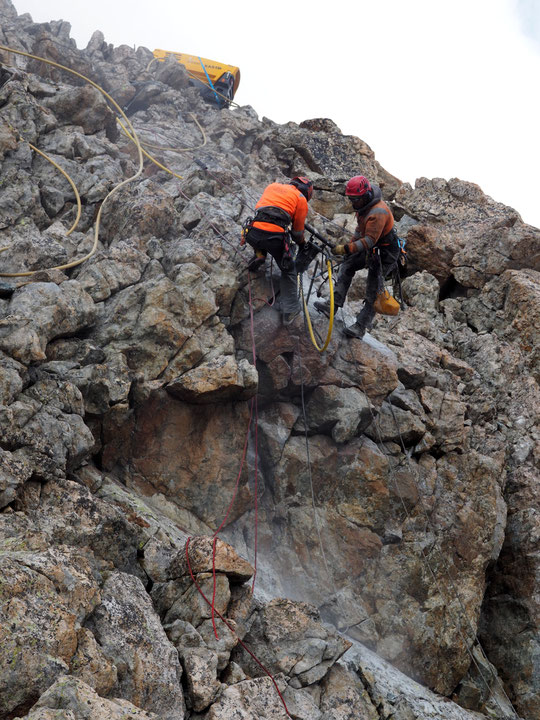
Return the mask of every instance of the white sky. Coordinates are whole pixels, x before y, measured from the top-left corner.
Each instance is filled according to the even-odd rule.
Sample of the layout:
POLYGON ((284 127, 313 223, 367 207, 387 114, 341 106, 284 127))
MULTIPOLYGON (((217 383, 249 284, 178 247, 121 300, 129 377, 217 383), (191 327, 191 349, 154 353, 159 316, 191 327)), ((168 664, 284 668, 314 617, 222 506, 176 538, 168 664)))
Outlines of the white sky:
POLYGON ((260 114, 280 123, 329 116, 345 132, 366 140, 385 169, 412 185, 417 177, 456 177, 477 183, 489 196, 518 210, 525 221, 540 227, 540 0, 379 0, 325 3, 274 0, 268 3, 242 0, 42 0, 12 0, 19 13, 29 12, 35 22, 63 19, 71 23, 73 36, 79 48, 85 47, 94 29, 102 30, 107 42, 187 52, 241 67, 241 82, 235 101, 252 106, 260 114))

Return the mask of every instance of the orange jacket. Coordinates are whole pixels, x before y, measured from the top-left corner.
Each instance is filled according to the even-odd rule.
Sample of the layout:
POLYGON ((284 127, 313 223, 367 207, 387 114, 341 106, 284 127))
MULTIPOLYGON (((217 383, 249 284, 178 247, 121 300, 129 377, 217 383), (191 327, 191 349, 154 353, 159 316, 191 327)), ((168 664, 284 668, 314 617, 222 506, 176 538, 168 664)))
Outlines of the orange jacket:
MULTIPOLYGON (((289 184, 273 183, 266 187, 261 197, 255 206, 256 210, 265 207, 277 207, 283 210, 290 216, 292 225, 292 237, 297 242, 302 240, 304 231, 304 225, 308 211, 308 204, 306 198, 295 186, 289 184)), ((286 232, 282 227, 268 222, 254 222, 252 227, 269 232, 276 233, 286 232)))
POLYGON ((385 201, 379 200, 363 214, 357 213, 357 227, 354 234, 355 241, 349 243, 349 251, 352 253, 373 248, 377 244, 379 240, 390 232, 394 225, 394 221, 392 213, 385 201))

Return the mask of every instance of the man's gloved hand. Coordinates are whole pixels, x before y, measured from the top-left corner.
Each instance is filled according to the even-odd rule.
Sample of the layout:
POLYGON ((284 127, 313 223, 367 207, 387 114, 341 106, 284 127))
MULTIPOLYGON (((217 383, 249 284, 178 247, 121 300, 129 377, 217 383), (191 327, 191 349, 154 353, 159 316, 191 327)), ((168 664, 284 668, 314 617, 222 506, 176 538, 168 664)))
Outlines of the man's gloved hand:
POLYGON ((333 247, 332 247, 331 251, 333 255, 341 256, 348 255, 349 253, 349 249, 347 245, 337 245, 333 247))

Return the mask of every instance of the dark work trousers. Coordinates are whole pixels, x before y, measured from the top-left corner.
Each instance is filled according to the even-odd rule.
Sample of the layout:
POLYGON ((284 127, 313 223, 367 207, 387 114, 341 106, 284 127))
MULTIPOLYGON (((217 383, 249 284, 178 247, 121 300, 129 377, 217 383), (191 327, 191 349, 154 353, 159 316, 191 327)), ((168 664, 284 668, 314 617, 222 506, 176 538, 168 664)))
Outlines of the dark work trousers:
MULTIPOLYGON (((337 306, 342 307, 354 276, 357 271, 366 267, 366 252, 363 248, 363 250, 347 256, 340 266, 337 280, 334 292, 334 301, 337 306)), ((397 236, 391 238, 389 244, 383 244, 381 240, 375 247, 379 249, 381 261, 383 278, 387 276, 395 266, 399 255, 399 245, 397 240, 397 236)))
MULTIPOLYGON (((290 268, 283 268, 282 263, 285 246, 284 243, 284 233, 272 233, 252 228, 246 234, 246 241, 252 247, 265 253, 270 253, 275 260, 281 272, 280 287, 281 309, 283 313, 293 313, 300 309, 297 291, 297 275, 293 264, 290 268)), ((288 240, 290 245, 290 236, 288 240)))

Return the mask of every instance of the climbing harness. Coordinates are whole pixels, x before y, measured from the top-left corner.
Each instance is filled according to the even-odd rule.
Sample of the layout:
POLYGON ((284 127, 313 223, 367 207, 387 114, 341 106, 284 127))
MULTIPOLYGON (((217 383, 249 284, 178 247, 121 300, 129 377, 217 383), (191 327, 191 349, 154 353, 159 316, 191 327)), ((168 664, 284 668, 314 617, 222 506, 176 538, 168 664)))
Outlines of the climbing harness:
POLYGON ((292 219, 288 212, 277 206, 263 206, 256 209, 254 217, 247 218, 242 227, 241 238, 241 246, 245 246, 246 242, 254 248, 257 258, 252 260, 247 267, 251 271, 256 271, 259 265, 263 263, 267 253, 267 242, 277 240, 283 244, 283 251, 280 260, 280 268, 285 271, 290 271, 294 265, 294 259, 291 246, 291 236, 289 230, 292 219), (257 222, 270 223, 281 228, 283 232, 275 232, 273 235, 271 231, 261 230, 253 225, 257 222), (248 236, 251 230, 263 233, 266 237, 249 240, 248 236))
POLYGON ((276 225, 286 231, 288 230, 291 223, 292 218, 286 211, 279 207, 273 206, 263 206, 256 209, 255 215, 253 219, 252 224, 256 222, 263 222, 276 225))

